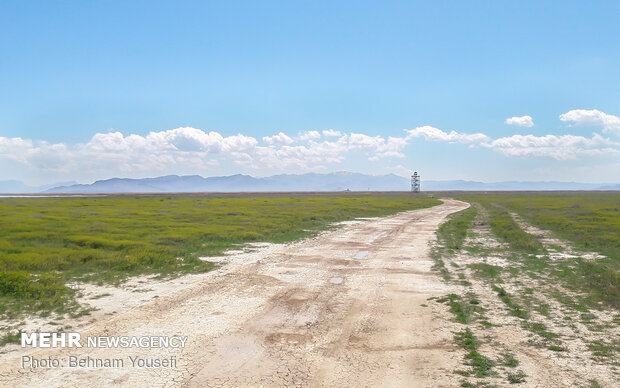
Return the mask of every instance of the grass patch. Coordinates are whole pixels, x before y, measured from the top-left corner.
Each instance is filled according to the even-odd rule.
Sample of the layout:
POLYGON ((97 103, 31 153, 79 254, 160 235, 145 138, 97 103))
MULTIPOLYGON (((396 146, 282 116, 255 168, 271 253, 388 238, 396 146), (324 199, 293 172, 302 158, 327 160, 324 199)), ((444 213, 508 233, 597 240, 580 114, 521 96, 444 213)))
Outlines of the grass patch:
MULTIPOLYGON (((514 251, 527 255, 534 253, 545 253, 536 237, 523 232, 513 220, 508 211, 515 212, 527 222, 552 232, 558 237, 565 240, 578 249, 598 252, 605 255, 605 258, 590 260, 579 258, 566 258, 550 264, 548 259, 531 257, 517 258, 523 265, 530 277, 537 278, 545 277, 569 290, 578 292, 585 295, 583 303, 594 307, 599 301, 620 310, 620 192, 576 193, 569 192, 563 193, 537 192, 533 193, 512 193, 458 193, 455 197, 473 203, 479 203, 489 214, 489 223, 494 233, 502 240, 508 243, 514 251)), ((567 250, 563 246, 552 245, 548 248, 560 252, 567 250)))
POLYGON ((536 237, 522 230, 509 213, 505 210, 495 205, 487 205, 486 207, 489 212, 489 224, 493 233, 501 240, 509 244, 513 251, 529 253, 538 253, 544 250, 542 245, 536 237))
POLYGON ((597 358, 612 358, 616 357, 619 352, 620 354, 620 341, 614 340, 611 342, 607 342, 600 340, 596 340, 589 343, 588 347, 592 352, 593 356, 597 358))
POLYGON ((469 264, 468 267, 472 269, 476 275, 480 277, 492 279, 498 277, 502 271, 502 267, 485 263, 476 263, 474 264, 469 264))
POLYGON ((472 351, 465 355, 465 358, 469 360, 469 364, 473 370, 473 375, 477 377, 484 377, 492 375, 492 369, 496 362, 487 357, 482 355, 476 351, 472 351))
POLYGON ((465 356, 467 363, 472 369, 470 374, 477 377, 485 377, 493 374, 492 369, 495 365, 495 362, 489 358, 480 354, 477 349, 480 347, 480 342, 469 329, 456 333, 454 338, 456 343, 468 352, 465 356))
POLYGON ((546 326, 542 323, 531 323, 526 325, 526 328, 532 332, 538 335, 542 338, 547 341, 551 341, 557 339, 558 335, 547 330, 546 326))
POLYGON ((603 387, 597 380, 591 379, 589 381, 588 379, 589 387, 590 388, 603 388, 603 387))
POLYGON ((546 317, 550 316, 550 305, 546 303, 537 301, 537 302, 534 306, 535 311, 536 311, 540 314, 546 317))
POLYGON ((32 274, 25 271, 0 271, 0 314, 6 316, 14 316, 21 311, 28 310, 26 311, 46 312, 59 307, 67 306, 70 300, 74 295, 74 291, 65 286, 63 277, 59 274, 54 272, 45 272, 38 274, 32 274))
MULTIPOLYGON (((477 242, 461 248, 460 258, 469 253, 467 265, 475 279, 481 279, 484 286, 490 286, 509 310, 511 315, 521 318, 521 327, 531 332, 531 343, 553 352, 568 352, 575 338, 583 338, 583 327, 577 323, 585 324, 588 330, 600 332, 600 340, 588 342, 589 353, 594 361, 617 366, 618 342, 607 329, 613 329, 620 321, 620 252, 620 193, 557 193, 455 193, 454 197, 467 201, 478 211, 475 227, 487 223, 501 245, 497 245, 491 240, 488 245, 477 242), (564 240, 551 245, 540 234, 520 225, 519 218, 528 224, 547 230, 553 237, 564 240), (572 329, 575 334, 561 337, 550 329, 552 321, 572 329), (597 310, 615 313, 613 323, 601 322, 597 310), (508 264, 497 266, 486 263, 485 257, 499 257, 508 264), (599 252, 607 257, 588 257, 589 252, 599 252), (546 298, 554 298, 562 305, 556 308, 557 303, 546 298), (528 320, 530 313, 538 322, 528 320), (561 256, 558 252, 568 253, 561 256)), ((479 386, 480 381, 471 380, 473 376, 491 373, 493 368, 479 352, 479 341, 465 331, 454 337, 467 351, 467 362, 473 369, 463 368, 468 381, 462 383, 468 386, 479 386), (479 369, 474 372, 474 363, 479 369)), ((514 356, 502 354, 494 360, 499 365, 514 369, 500 369, 511 384, 523 383, 526 377, 514 356)), ((458 322, 467 323, 465 296, 458 300, 451 301, 451 311, 458 322)), ((481 227, 478 235, 483 238, 488 233, 481 227)), ((462 269, 464 264, 454 258, 462 269)), ((448 253, 457 252, 453 246, 448 253)), ((477 234, 467 231, 472 238, 477 234)), ((590 386, 599 386, 595 381, 590 386)))
POLYGON ((510 384, 516 384, 520 383, 525 382, 525 380, 526 374, 522 371, 518 371, 514 373, 510 373, 507 375, 507 379, 510 384))
POLYGON ((452 277, 441 256, 441 254, 438 248, 435 246, 431 252, 431 256, 435 263, 432 268, 432 270, 440 272, 440 273, 445 281, 451 281, 452 277))
POLYGON ((17 332, 9 332, 0 337, 0 346, 3 346, 7 344, 14 343, 20 343, 21 335, 19 331, 17 332))
MULTIPOLYGON (((444 280, 449 281, 452 279, 450 272, 444 263, 443 258, 450 255, 463 248, 463 242, 467 234, 468 229, 476 215, 476 210, 473 206, 462 211, 449 215, 447 219, 438 229, 436 233, 439 244, 432 248, 431 255, 435 262, 432 269, 441 273, 444 280)), ((450 262, 453 267, 458 268, 457 264, 450 262)))
POLYGON ((480 308, 471 303, 471 301, 455 301, 450 303, 450 310, 455 316, 457 322, 461 323, 466 324, 470 323, 475 320, 474 315, 475 313, 480 311, 480 308))
POLYGON ((0 315, 17 315, 21 312, 34 312, 46 314, 55 309, 70 311, 74 293, 64 285, 70 281, 93 281, 101 283, 115 283, 137 274, 156 274, 163 277, 210 271, 215 264, 198 259, 203 256, 216 255, 233 246, 255 241, 286 242, 312 235, 330 227, 331 223, 362 217, 382 216, 398 212, 437 205, 440 201, 428 197, 405 194, 365 195, 359 194, 261 195, 159 196, 155 195, 69 198, 0 198, 0 315))
POLYGON ((449 295, 435 300, 440 303, 447 303, 450 307, 449 311, 454 315, 457 322, 464 324, 468 324, 476 320, 481 317, 484 310, 483 308, 479 306, 479 301, 473 294, 468 294, 464 297, 454 294, 449 295))
POLYGON ((449 216, 447 221, 440 226, 437 232, 438 239, 444 247, 450 250, 459 250, 463 248, 463 242, 466 237, 469 228, 476 215, 476 211, 475 207, 471 206, 469 208, 449 216))
POLYGON ((498 297, 509 307, 511 315, 515 316, 522 319, 526 319, 528 317, 528 313, 517 303, 514 300, 510 294, 502 288, 494 285, 493 290, 497 292, 498 297))
POLYGON ((519 365, 519 361, 515 358, 513 354, 508 352, 506 352, 501 354, 500 364, 504 366, 513 368, 519 365))
POLYGON ((480 345, 479 341, 469 329, 461 332, 456 333, 454 338, 456 343, 463 348, 470 351, 478 349, 480 345))

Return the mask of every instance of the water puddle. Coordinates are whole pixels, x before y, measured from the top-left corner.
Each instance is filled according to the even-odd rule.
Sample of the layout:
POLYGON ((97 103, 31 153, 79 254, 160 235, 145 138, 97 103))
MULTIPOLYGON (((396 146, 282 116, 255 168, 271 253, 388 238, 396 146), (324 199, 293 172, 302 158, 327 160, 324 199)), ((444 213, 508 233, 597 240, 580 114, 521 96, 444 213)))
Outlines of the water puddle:
POLYGON ((360 251, 353 257, 356 259, 360 260, 366 258, 367 255, 368 257, 369 252, 367 251, 360 251))

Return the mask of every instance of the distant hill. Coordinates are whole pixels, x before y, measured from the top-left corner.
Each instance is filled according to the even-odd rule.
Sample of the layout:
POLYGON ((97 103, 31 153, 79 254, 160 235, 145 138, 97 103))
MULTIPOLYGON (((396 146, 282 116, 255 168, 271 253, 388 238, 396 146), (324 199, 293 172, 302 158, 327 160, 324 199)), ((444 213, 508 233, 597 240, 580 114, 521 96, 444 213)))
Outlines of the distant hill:
POLYGON ((444 191, 448 190, 471 191, 559 191, 604 190, 620 190, 620 185, 615 186, 600 184, 593 184, 570 182, 556 182, 552 181, 526 182, 510 181, 489 183, 472 181, 456 180, 452 181, 432 181, 422 182, 422 189, 429 191, 444 191))
POLYGON ((57 187, 44 191, 48 193, 113 193, 136 192, 256 192, 279 191, 363 191, 367 190, 380 191, 407 190, 409 186, 408 179, 391 174, 376 176, 344 172, 339 172, 328 174, 278 175, 262 178, 258 178, 239 174, 230 176, 212 177, 205 178, 196 175, 190 176, 178 176, 174 175, 152 178, 136 179, 116 178, 98 181, 87 185, 76 185, 57 187))
MULTIPOLYGON (((36 187, 29 186, 19 181, 0 181, 0 193, 125 193, 140 192, 144 193, 167 192, 256 192, 279 191, 342 191, 346 190, 357 191, 407 191, 410 187, 409 179, 392 174, 382 175, 370 175, 346 172, 336 172, 325 174, 310 173, 306 174, 285 174, 259 178, 241 174, 206 178, 196 175, 181 176, 173 175, 141 179, 115 178, 97 181, 91 184, 74 184, 74 182, 36 187)), ((494 191, 597 190, 620 190, 620 184, 612 184, 606 183, 594 184, 571 182, 520 182, 512 181, 487 183, 483 182, 459 180, 444 181, 422 180, 421 187, 423 191, 447 191, 451 190, 474 191, 494 191)))
POLYGON ((40 186, 31 186, 27 185, 20 181, 16 180, 8 180, 6 181, 0 181, 0 193, 35 193, 42 192, 51 188, 62 186, 73 185, 77 182, 72 181, 70 182, 61 182, 59 183, 40 186))
POLYGON ((5 193, 29 193, 36 192, 40 191, 38 187, 29 186, 20 181, 16 180, 8 180, 6 181, 0 181, 0 192, 5 193))

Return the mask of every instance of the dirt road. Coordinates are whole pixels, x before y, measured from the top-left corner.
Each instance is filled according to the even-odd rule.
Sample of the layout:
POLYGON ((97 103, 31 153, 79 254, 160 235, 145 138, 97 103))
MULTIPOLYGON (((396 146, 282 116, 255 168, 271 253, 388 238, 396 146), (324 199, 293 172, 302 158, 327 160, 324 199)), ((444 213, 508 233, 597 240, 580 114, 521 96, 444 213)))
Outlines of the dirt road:
POLYGON ((0 361, 0 386, 76 387, 117 385, 134 387, 143 386, 229 386, 420 387, 459 386, 459 379, 451 372, 459 367, 463 354, 454 346, 448 320, 434 319, 433 306, 426 306, 428 297, 445 295, 450 290, 431 269, 433 263, 429 255, 429 244, 435 237, 435 230, 448 214, 464 209, 469 204, 448 199, 440 206, 350 224, 312 239, 286 245, 272 245, 254 252, 234 255, 228 258, 230 262, 214 272, 195 278, 175 291, 92 324, 80 332, 82 336, 189 336, 185 348, 126 348, 95 349, 91 348, 38 350, 28 355, 36 359, 59 359, 62 365, 54 368, 20 368, 22 350, 3 355, 0 361), (101 360, 120 359, 124 366, 92 368, 69 367, 64 364, 70 356, 82 359, 101 360), (176 368, 143 368, 132 366, 129 356, 144 359, 170 359, 176 363, 176 368))

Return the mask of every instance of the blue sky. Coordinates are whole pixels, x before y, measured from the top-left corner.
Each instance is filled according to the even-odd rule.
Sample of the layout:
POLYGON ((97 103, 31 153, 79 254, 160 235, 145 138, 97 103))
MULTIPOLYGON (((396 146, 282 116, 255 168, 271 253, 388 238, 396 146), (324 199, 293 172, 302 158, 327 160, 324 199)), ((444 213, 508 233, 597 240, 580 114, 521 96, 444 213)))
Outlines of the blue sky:
POLYGON ((60 180, 88 181, 116 176, 142 177, 173 173, 209 176, 242 173, 261 176, 289 172, 342 170, 407 175, 411 169, 420 170, 426 179, 525 180, 557 180, 591 182, 617 182, 620 175, 620 33, 618 2, 344 2, 173 2, 7 1, 0 4, 0 162, 0 179, 19 179, 35 185, 60 180), (507 125, 506 118, 531 116, 532 126, 507 125), (486 138, 445 137, 426 127, 464 135, 483 134, 486 138), (283 132, 288 138, 263 139, 283 132), (339 136, 325 136, 327 129, 340 132, 339 136))

